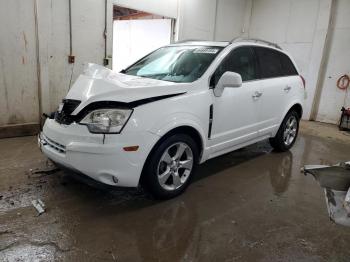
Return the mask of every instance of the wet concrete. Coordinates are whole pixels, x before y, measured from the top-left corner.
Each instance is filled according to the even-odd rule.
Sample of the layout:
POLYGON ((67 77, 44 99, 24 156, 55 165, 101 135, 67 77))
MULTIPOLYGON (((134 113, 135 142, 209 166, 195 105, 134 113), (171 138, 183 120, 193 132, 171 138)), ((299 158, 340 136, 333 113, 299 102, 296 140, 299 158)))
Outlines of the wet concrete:
POLYGON ((292 261, 350 261, 350 229, 329 222, 323 192, 311 176, 304 176, 300 171, 300 167, 306 164, 332 164, 350 160, 350 137, 338 135, 335 127, 331 132, 328 125, 326 135, 322 131, 323 126, 316 126, 312 123, 304 123, 299 139, 291 151, 286 153, 274 153, 266 142, 257 144, 209 161, 199 168, 194 182, 183 195, 173 200, 162 202, 156 201, 141 191, 124 192, 98 189, 80 182, 61 170, 50 174, 32 174, 29 169, 46 168, 46 160, 37 149, 35 136, 0 140, 0 261, 36 260, 43 261, 57 260, 62 261, 215 261, 292 261), (47 205, 47 211, 39 217, 30 202, 40 197, 47 205))

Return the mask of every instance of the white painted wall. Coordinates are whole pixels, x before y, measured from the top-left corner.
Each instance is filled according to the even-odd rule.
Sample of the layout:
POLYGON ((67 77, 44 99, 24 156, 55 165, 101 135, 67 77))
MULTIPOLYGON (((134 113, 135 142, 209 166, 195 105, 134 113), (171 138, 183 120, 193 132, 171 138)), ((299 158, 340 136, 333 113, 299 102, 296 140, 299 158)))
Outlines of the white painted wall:
POLYGON ((249 26, 249 22, 252 0, 179 0, 179 13, 178 24, 179 30, 178 39, 181 40, 187 39, 210 40, 228 41, 235 37, 243 35, 247 30, 249 26))
POLYGON ((222 41, 232 40, 234 37, 243 36, 246 34, 249 29, 249 23, 251 10, 252 0, 218 0, 217 3, 216 17, 214 38, 215 40, 222 41))
POLYGON ((170 44, 172 28, 171 19, 138 19, 136 20, 118 20, 114 21, 113 34, 114 35, 113 42, 113 54, 115 58, 113 61, 113 70, 118 72, 126 68, 141 58, 158 48, 170 44))
POLYGON ((328 25, 331 0, 255 0, 253 3, 251 22, 249 30, 249 37, 259 38, 278 43, 286 50, 290 52, 296 61, 301 73, 306 79, 307 97, 304 110, 304 118, 309 119, 318 76, 328 25))
POLYGON ((213 40, 214 38, 215 21, 216 11, 216 0, 180 0, 179 3, 179 34, 178 38, 181 40, 186 39, 213 40))
POLYGON ((54 111, 59 103, 66 94, 70 87, 77 77, 83 70, 85 64, 90 62, 102 64, 104 56, 104 39, 103 35, 104 31, 104 0, 78 0, 72 1, 72 48, 75 59, 75 64, 68 64, 69 46, 69 24, 68 1, 46 0, 38 0, 38 15, 40 38, 40 50, 42 81, 43 105, 43 112, 49 112, 54 111))
POLYGON ((39 113, 38 108, 38 86, 37 75, 35 25, 34 16, 34 0, 15 0, 9 1, 1 0, 0 3, 0 94, 0 126, 8 124, 20 124, 37 122, 39 113))
POLYGON ((340 108, 343 106, 350 107, 350 89, 346 91, 341 90, 336 87, 337 80, 341 75, 346 74, 350 75, 350 0, 338 0, 335 9, 335 19, 332 28, 333 32, 333 36, 331 43, 328 64, 327 62, 326 72, 322 89, 321 97, 317 117, 318 121, 333 123, 338 123, 340 116, 340 108))

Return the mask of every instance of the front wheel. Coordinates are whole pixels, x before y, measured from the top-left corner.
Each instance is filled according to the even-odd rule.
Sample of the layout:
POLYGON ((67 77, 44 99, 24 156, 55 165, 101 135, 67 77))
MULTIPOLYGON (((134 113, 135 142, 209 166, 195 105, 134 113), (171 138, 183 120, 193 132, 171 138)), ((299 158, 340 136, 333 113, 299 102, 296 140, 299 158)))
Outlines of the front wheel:
POLYGON ((284 119, 275 137, 274 138, 270 138, 270 143, 272 147, 278 151, 284 152, 285 151, 289 150, 294 144, 296 140, 298 134, 299 128, 299 120, 300 122, 299 116, 297 112, 293 110, 288 113, 284 119))
POLYGON ((182 193, 186 189, 189 184, 197 166, 199 157, 198 147, 195 142, 190 136, 183 134, 175 134, 165 139, 152 151, 150 156, 146 163, 143 176, 144 176, 143 180, 146 187, 151 194, 157 198, 162 199, 168 199, 176 196, 182 193))

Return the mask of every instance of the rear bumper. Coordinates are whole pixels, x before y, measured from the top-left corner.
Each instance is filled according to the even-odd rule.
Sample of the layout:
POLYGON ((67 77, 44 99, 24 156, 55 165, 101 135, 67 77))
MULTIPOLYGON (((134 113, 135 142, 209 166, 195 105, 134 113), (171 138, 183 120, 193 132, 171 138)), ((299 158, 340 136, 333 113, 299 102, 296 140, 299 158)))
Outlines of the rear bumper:
POLYGON ((44 154, 53 161, 69 169, 75 170, 105 184, 123 187, 137 187, 145 160, 155 143, 158 141, 159 137, 153 134, 146 132, 135 134, 137 133, 127 135, 123 134, 111 134, 104 137, 100 134, 90 134, 86 127, 74 123, 68 126, 61 125, 49 118, 45 123, 43 131, 38 137, 38 144, 44 154), (122 149, 128 146, 133 146, 138 144, 139 150, 132 152, 127 152, 122 149))

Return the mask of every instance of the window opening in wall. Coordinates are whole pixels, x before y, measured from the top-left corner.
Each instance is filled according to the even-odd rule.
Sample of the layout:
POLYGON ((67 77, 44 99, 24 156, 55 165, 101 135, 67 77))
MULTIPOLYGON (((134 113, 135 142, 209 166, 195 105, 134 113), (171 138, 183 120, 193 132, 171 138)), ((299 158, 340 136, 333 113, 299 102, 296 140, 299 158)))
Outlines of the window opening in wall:
POLYGON ((171 43, 174 29, 174 20, 166 17, 141 11, 118 6, 113 6, 113 61, 112 70, 118 72, 129 66, 144 56, 158 48, 171 43))

